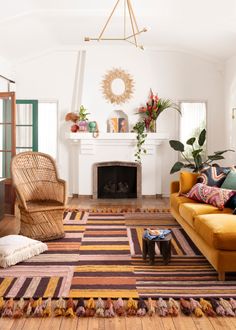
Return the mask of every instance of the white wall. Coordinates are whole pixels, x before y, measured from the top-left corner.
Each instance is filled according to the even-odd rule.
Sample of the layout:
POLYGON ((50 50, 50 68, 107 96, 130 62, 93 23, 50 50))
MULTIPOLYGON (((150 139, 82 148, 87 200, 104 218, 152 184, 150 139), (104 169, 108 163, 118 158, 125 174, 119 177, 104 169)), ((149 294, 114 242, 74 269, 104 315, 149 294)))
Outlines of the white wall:
MULTIPOLYGON (((234 112, 235 117, 233 120, 232 116, 232 112, 233 108, 236 108, 236 56, 235 56, 225 62, 225 116, 226 118, 225 127, 227 134, 227 139, 226 144, 227 148, 230 148, 236 150, 236 109, 234 112)), ((230 153, 232 164, 236 164, 236 152, 234 153, 230 153)))
MULTIPOLYGON (((11 63, 4 58, 0 56, 0 75, 1 75, 10 79, 13 79, 12 67, 11 63)), ((8 83, 4 79, 0 78, 0 92, 7 92, 8 90, 8 83)), ((14 88, 11 89, 14 90, 14 88)))
MULTIPOLYGON (((90 119, 97 121, 101 131, 106 131, 106 121, 112 111, 121 109, 126 112, 132 125, 138 117, 135 113, 138 107, 146 102, 150 87, 162 97, 170 98, 174 100, 206 100, 208 104, 208 148, 211 152, 225 146, 226 139, 224 121, 223 80, 222 69, 219 65, 192 55, 178 52, 158 51, 141 51, 131 47, 102 47, 92 47, 87 50, 85 68, 85 73, 82 100, 82 104, 91 112, 90 119), (132 100, 120 106, 110 104, 103 98, 101 90, 101 82, 106 72, 114 68, 121 68, 132 74, 135 84, 135 89, 132 100), (222 132, 216 135, 215 132, 222 132)), ((59 129, 59 163, 61 176, 68 180, 69 176, 70 163, 69 147, 64 135, 69 126, 64 120, 65 112, 72 111, 71 107, 77 51, 67 51, 54 52, 24 63, 18 64, 15 68, 17 80, 17 98, 59 99, 59 129)), ((156 128, 161 132, 167 132, 170 138, 178 138, 178 114, 171 110, 159 116, 156 128)), ((169 175, 169 171, 176 158, 177 154, 170 149, 167 142, 162 150, 164 159, 163 193, 168 194, 170 181, 174 177, 169 175)))

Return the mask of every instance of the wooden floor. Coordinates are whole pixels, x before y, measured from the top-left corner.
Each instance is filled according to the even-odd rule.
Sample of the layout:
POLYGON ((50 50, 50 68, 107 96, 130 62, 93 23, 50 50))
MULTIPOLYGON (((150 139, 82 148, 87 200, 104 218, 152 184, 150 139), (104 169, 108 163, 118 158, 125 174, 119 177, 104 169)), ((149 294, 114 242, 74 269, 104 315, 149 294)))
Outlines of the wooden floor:
MULTIPOLYGON (((137 330, 157 330, 166 329, 173 330, 191 330, 197 329, 202 330, 215 329, 236 329, 236 315, 234 318, 224 317, 209 318, 207 317, 198 318, 194 316, 185 316, 181 313, 179 316, 174 318, 170 317, 163 318, 156 315, 152 317, 117 317, 113 319, 90 318, 75 318, 71 319, 59 318, 54 317, 45 319, 36 318, 22 319, 17 320, 11 319, 0 319, 0 330, 55 330, 73 330, 77 329, 84 330, 128 330, 132 329, 137 330)), ((132 207, 139 208, 147 207, 152 208, 164 208, 168 207, 169 203, 168 199, 164 198, 150 199, 149 198, 129 200, 94 200, 87 198, 81 198, 79 201, 78 198, 71 198, 69 201, 69 207, 90 208, 112 207, 119 206, 130 208, 132 207)), ((14 217, 6 216, 0 223, 0 236, 17 233, 19 230, 19 224, 14 217)))

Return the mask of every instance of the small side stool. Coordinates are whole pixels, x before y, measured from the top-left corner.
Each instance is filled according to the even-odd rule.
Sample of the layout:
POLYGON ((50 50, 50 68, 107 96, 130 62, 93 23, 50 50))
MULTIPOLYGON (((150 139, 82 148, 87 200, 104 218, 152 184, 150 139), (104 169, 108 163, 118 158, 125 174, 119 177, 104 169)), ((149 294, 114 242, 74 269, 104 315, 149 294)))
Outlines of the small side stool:
POLYGON ((171 233, 164 238, 159 238, 151 240, 148 239, 143 236, 142 240, 143 254, 143 259, 146 260, 148 254, 150 262, 149 260, 150 265, 154 265, 155 261, 155 244, 157 243, 159 246, 160 252, 162 256, 163 262, 166 266, 168 264, 171 258, 171 233))

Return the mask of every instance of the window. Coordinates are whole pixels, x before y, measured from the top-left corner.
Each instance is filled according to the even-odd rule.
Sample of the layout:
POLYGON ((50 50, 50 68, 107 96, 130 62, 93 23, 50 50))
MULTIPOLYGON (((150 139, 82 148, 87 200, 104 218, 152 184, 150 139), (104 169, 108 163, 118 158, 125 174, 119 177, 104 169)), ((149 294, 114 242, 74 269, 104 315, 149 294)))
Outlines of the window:
MULTIPOLYGON (((206 128, 206 102, 180 102, 180 106, 182 115, 180 117, 180 141, 185 144, 188 139, 192 137, 198 137, 200 132, 202 131, 202 129, 206 128)), ((185 145, 185 150, 186 150, 185 154, 189 157, 189 153, 191 152, 192 148, 191 146, 185 145)), ((204 144, 203 149, 204 147, 203 154, 207 155, 206 154, 206 144, 204 144)))
POLYGON ((37 128, 38 106, 38 100, 16 100, 16 153, 28 151, 38 151, 38 137, 37 128))
POLYGON ((6 93, 0 93, 0 178, 10 178, 10 165, 11 159, 15 154, 16 150, 15 141, 15 92, 8 92, 6 93))
POLYGON ((57 101, 39 101, 38 106, 38 151, 49 154, 55 159, 57 158, 57 140, 58 118, 58 105, 57 101))

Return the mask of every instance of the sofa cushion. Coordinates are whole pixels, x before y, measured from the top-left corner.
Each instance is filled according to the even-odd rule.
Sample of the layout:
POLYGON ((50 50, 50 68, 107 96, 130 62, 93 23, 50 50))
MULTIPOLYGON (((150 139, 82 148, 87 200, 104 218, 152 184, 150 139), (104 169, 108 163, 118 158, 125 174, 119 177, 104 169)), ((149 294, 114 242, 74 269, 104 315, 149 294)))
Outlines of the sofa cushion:
POLYGON ((236 190, 236 170, 234 169, 230 171, 227 175, 221 187, 222 188, 227 189, 236 190))
POLYGON ((180 184, 179 194, 185 194, 189 192, 193 186, 197 183, 197 179, 199 175, 198 173, 189 172, 185 171, 181 171, 183 172, 180 172, 180 176, 179 180, 180 184))
POLYGON ((209 166, 202 169, 200 174, 197 179, 197 182, 205 184, 209 186, 215 186, 220 187, 224 181, 231 168, 227 167, 213 166, 209 166))
POLYGON ((216 249, 223 250, 232 250, 230 251, 236 250, 236 216, 231 214, 209 214, 205 215, 200 215, 196 217, 194 222, 195 230, 202 238, 205 241, 211 246, 212 246, 216 249))
POLYGON ((185 197, 187 196, 179 196, 179 193, 172 193, 170 196, 170 207, 174 209, 175 211, 179 212, 179 206, 184 203, 198 203, 197 201, 191 200, 192 199, 185 197))
POLYGON ((207 185, 201 183, 197 183, 197 184, 193 186, 191 190, 186 195, 186 197, 205 203, 210 204, 219 208, 220 210, 224 208, 225 205, 230 198, 232 196, 236 194, 236 191, 234 191, 227 189, 223 189, 216 187, 207 186, 207 185))
POLYGON ((179 207, 179 212, 186 222, 194 228, 195 217, 199 215, 215 213, 223 212, 226 213, 232 213, 232 210, 230 209, 225 208, 224 211, 219 211, 219 209, 218 208, 211 205, 206 204, 202 203, 184 203, 186 204, 181 204, 179 207))

